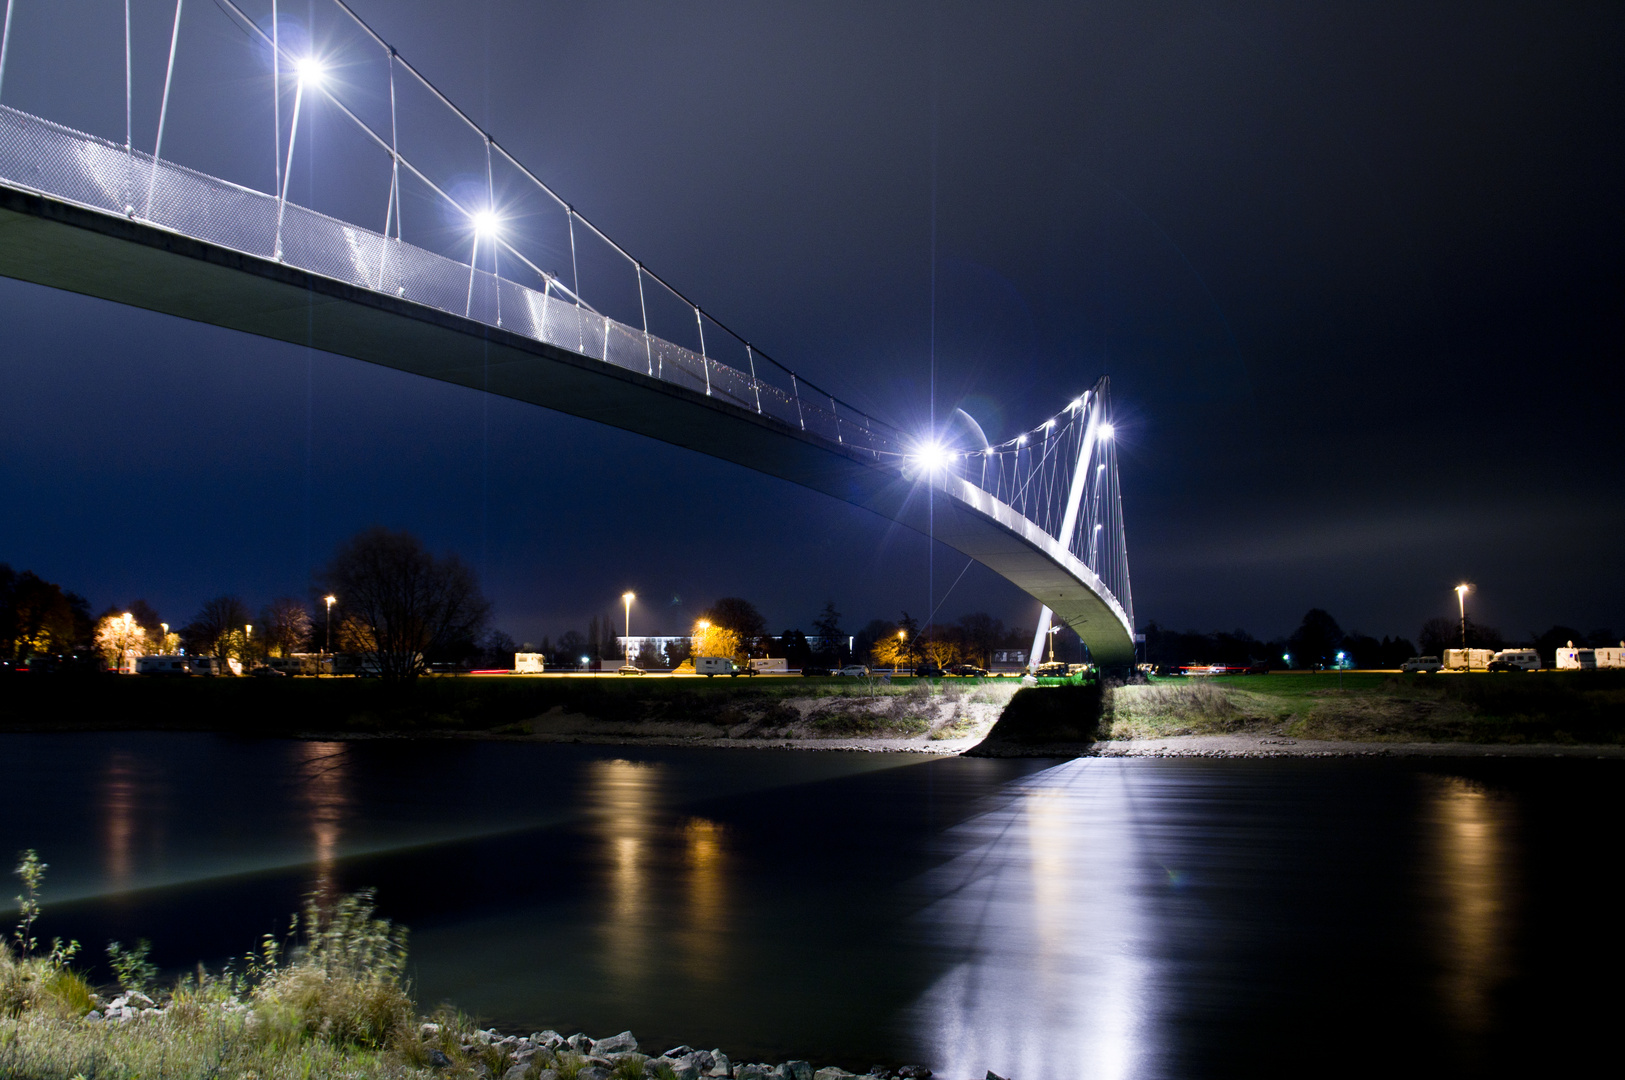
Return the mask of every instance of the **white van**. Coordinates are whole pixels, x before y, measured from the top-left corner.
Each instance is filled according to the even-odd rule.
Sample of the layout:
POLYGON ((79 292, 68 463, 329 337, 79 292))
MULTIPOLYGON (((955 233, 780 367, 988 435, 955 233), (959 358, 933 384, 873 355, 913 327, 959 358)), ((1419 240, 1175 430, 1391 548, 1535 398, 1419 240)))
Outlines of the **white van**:
POLYGON ((1417 656, 1409 659, 1402 664, 1400 668, 1401 672, 1412 673, 1437 673, 1443 666, 1438 656, 1417 656))

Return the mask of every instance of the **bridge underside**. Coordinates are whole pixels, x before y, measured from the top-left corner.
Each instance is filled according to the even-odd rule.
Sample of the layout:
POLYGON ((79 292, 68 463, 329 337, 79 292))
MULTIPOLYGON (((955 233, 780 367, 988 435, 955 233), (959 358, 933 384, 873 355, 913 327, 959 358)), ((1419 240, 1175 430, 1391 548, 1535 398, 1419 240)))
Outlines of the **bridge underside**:
POLYGON ((471 320, 130 220, 0 185, 0 275, 301 345, 543 406, 727 460, 846 501, 934 537, 989 567, 1044 604, 1086 641, 1098 663, 1115 666, 1133 663, 1133 646, 1126 618, 1093 573, 1054 539, 979 488, 956 478, 936 479, 933 499, 924 484, 901 477, 894 462, 877 463, 869 454, 676 385, 471 320))

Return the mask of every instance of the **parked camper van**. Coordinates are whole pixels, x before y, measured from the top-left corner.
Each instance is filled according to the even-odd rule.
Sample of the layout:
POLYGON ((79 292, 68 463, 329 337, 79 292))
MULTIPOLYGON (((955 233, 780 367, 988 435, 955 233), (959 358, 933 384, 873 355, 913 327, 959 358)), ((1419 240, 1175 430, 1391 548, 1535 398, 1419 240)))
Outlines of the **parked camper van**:
POLYGON ((137 657, 135 667, 135 674, 142 675, 177 677, 190 677, 193 673, 192 664, 195 658, 176 655, 153 655, 137 657))
POLYGON ((740 669, 731 658, 721 657, 695 657, 694 662, 696 673, 709 677, 720 674, 735 677, 742 675, 753 676, 757 672, 753 669, 748 667, 740 669))
POLYGON ((1575 647, 1571 641, 1564 647, 1556 650, 1556 668, 1560 670, 1593 670, 1601 668, 1618 668, 1625 667, 1625 642, 1618 648, 1591 648, 1575 647))
POLYGON ((1531 649, 1506 649, 1496 652, 1489 666, 1490 671, 1535 671, 1540 669, 1539 653, 1531 649))
POLYGON ((1495 656, 1494 650, 1486 649, 1447 649, 1445 653, 1443 666, 1445 670, 1455 671, 1486 670, 1495 656))
POLYGON ((537 653, 515 652, 514 670, 515 674, 542 674, 545 670, 545 654, 537 653))

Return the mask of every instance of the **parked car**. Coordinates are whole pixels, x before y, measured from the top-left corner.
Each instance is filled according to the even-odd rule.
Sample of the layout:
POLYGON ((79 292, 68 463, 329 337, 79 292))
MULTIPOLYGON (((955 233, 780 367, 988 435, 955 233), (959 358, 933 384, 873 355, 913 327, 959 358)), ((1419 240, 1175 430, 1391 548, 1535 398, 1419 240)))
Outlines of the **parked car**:
POLYGON ((870 673, 870 669, 866 666, 859 664, 852 664, 841 667, 836 674, 846 677, 868 677, 870 673))
POLYGON ((1442 670, 1443 664, 1438 656, 1419 656, 1410 658, 1401 665, 1400 670, 1407 673, 1436 673, 1442 670))
POLYGON ((1254 661, 1247 666, 1243 674, 1248 675, 1268 675, 1270 670, 1267 663, 1262 661, 1254 661))
POLYGON ((632 665, 623 665, 618 670, 618 674, 624 676, 641 676, 645 674, 644 670, 632 665))
POLYGON ((1522 665, 1508 660, 1492 660, 1487 667, 1487 671, 1492 673, 1499 672, 1517 672, 1521 673, 1526 670, 1522 665))
POLYGON ((1041 664, 1034 668, 1033 673, 1036 677, 1066 677, 1070 674, 1069 665, 1063 662, 1054 661, 1047 663, 1041 664))
POLYGON ((808 665, 801 668, 801 674, 805 677, 819 677, 830 676, 832 673, 830 669, 826 667, 808 665))
POLYGON ((958 677, 990 677, 990 672, 974 665, 966 663, 952 665, 946 669, 946 675, 958 677))
POLYGON ((942 668, 932 663, 926 663, 918 666, 913 670, 913 674, 917 677, 928 678, 938 678, 943 677, 946 673, 942 668))
POLYGON ((288 676, 286 672, 277 668, 269 666, 262 666, 252 669, 249 673, 250 677, 261 678, 287 678, 288 676))

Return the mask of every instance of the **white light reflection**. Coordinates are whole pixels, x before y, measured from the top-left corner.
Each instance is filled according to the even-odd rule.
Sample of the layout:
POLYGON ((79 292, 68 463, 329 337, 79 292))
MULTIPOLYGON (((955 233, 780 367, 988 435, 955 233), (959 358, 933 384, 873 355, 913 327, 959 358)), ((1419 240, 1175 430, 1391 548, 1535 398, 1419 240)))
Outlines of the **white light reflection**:
POLYGON ((1142 1074, 1156 1052, 1151 1030, 1156 1020, 1153 929, 1147 892, 1161 884, 1146 868, 1156 864, 1142 849, 1130 789, 1140 772, 1111 761, 1079 758, 1012 784, 1008 802, 954 830, 965 849, 929 879, 931 894, 940 897, 924 914, 931 928, 964 956, 911 1009, 911 1026, 918 1045, 941 1075, 970 1077, 991 1069, 1002 1076, 1119 1078, 1142 1074))

